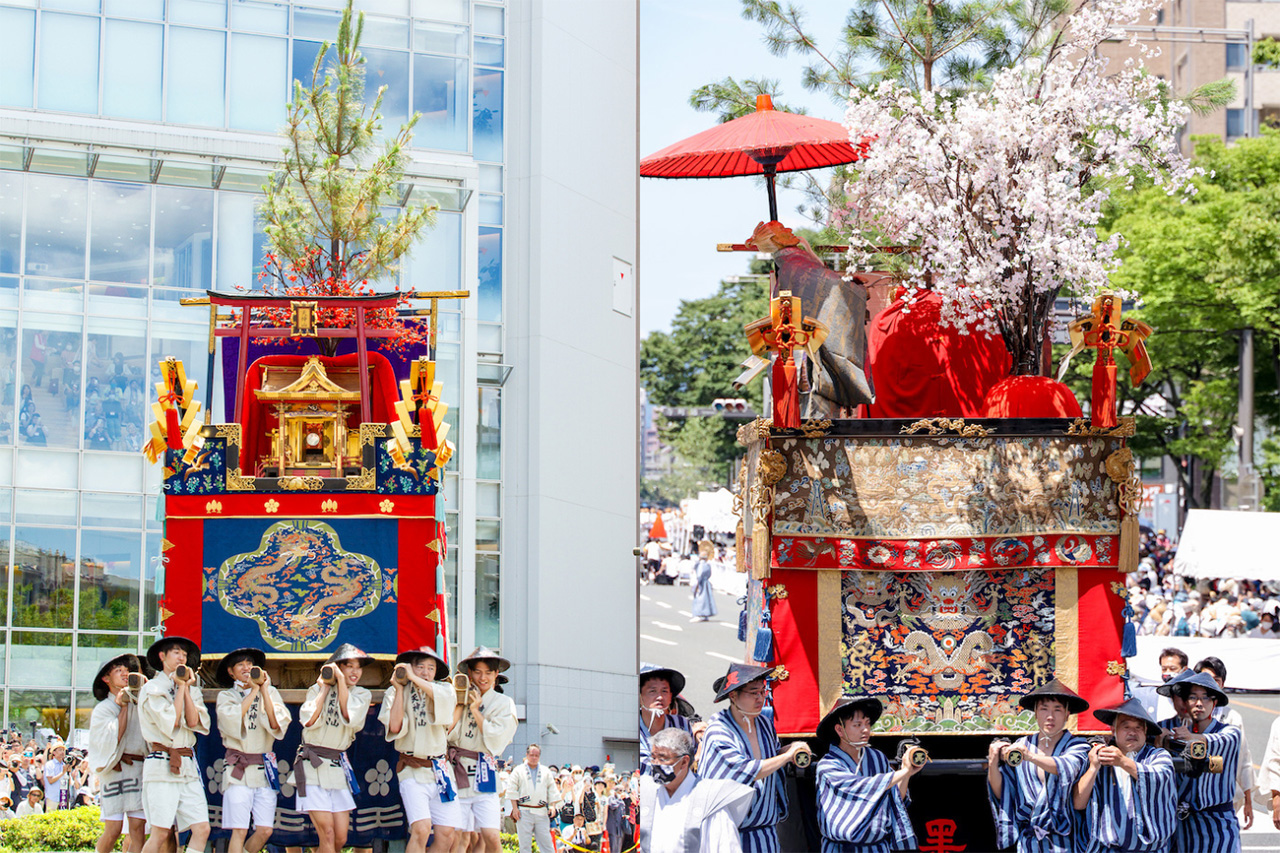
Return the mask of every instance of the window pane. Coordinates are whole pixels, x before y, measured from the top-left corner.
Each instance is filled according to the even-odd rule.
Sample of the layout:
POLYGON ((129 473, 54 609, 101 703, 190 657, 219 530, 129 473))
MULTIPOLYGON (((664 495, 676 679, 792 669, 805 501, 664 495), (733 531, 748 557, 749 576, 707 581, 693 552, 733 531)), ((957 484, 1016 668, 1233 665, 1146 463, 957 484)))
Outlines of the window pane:
POLYGON ((107 20, 106 25, 105 54, 103 73, 103 114, 118 117, 159 120, 162 112, 161 75, 163 51, 163 25, 127 21, 107 20))
POLYGON ((501 226, 503 222, 503 200, 501 196, 482 194, 480 198, 479 219, 482 224, 501 226))
POLYGON ((496 388, 480 387, 478 391, 479 409, 478 413, 477 464, 476 475, 478 479, 495 480, 501 479, 501 406, 500 389, 496 388))
POLYGON ((136 630, 139 617, 141 569, 141 540, 138 532, 122 533, 85 529, 81 533, 81 553, 79 567, 80 590, 78 627, 82 629, 123 630, 136 630))
POLYGON ((423 236, 413 250, 411 260, 406 264, 407 280, 411 288, 417 290, 461 290, 462 214, 439 211, 435 226, 425 231, 423 236))
POLYGON ((4 45, 0 52, 0 106, 31 107, 33 100, 34 37, 34 12, 14 9, 0 9, 0 44, 4 45))
POLYGON ((497 554, 476 554, 476 591, 475 635, 477 643, 493 648, 498 648, 501 644, 500 619, 500 590, 499 559, 497 554))
MULTIPOLYGON (((16 493, 17 510, 15 519, 20 525, 26 523, 58 525, 64 525, 74 528, 76 521, 76 492, 64 490, 47 489, 18 489, 16 493)), ((19 456, 19 482, 21 485, 23 474, 23 459, 19 456)), ((73 453, 64 455, 74 457, 73 453)))
POLYGON ((256 0, 234 0, 231 10, 231 24, 234 29, 281 34, 288 34, 288 3, 260 2, 256 0))
MULTIPOLYGON (((341 13, 306 9, 296 9, 294 16, 294 35, 299 38, 306 38, 333 42, 336 38, 341 17, 341 13)), ((311 60, 314 61, 314 53, 311 60)))
POLYGON ((72 624, 73 584, 75 529, 39 528, 18 526, 14 539, 14 582, 13 625, 22 627, 69 628, 72 624))
POLYGON ((408 20, 366 15, 361 40, 361 46, 376 46, 402 49, 408 47, 409 35, 408 20))
MULTIPOLYGON (((19 173, 7 172, 0 172, 0 274, 15 274, 19 272, 20 253, 23 175, 19 173)), ((0 27, 4 24, 0 18, 0 27)))
POLYGON ((146 284, 148 279, 148 262, 150 247, 151 187, 144 185, 96 181, 91 184, 91 222, 89 276, 93 280, 146 284))
POLYGON ((17 311, 0 310, 0 371, 4 371, 0 376, 0 445, 12 445, 14 441, 14 404, 17 387, 19 360, 16 333, 17 311))
POLYGON ((42 7, 46 9, 58 9, 68 11, 83 12, 95 14, 100 12, 100 4, 99 0, 43 0, 42 7))
POLYGON ((474 24, 477 32, 495 35, 504 35, 504 14, 502 8, 492 6, 476 5, 474 9, 474 24))
POLYGON ((146 533, 143 585, 143 630, 150 630, 160 625, 158 601, 163 592, 163 571, 161 545, 163 540, 159 533, 146 533))
POLYGON ((480 517, 500 517, 500 485, 496 483, 479 483, 476 487, 476 515, 480 517))
POLYGON ((498 39, 477 37, 475 41, 475 62, 480 65, 502 67, 504 63, 504 39, 498 39))
POLYGON ((388 136, 393 135, 408 118, 409 84, 409 53, 370 48, 361 51, 366 59, 366 100, 371 103, 380 87, 387 86, 381 105, 381 111, 384 118, 382 131, 388 136))
POLYGON ((98 113, 99 20, 95 18, 45 13, 40 20, 39 108, 82 113, 98 113))
POLYGON ((218 197, 219 238, 217 242, 217 289, 231 293, 237 287, 251 289, 256 286, 266 245, 266 238, 255 212, 259 197, 245 194, 220 193, 218 197))
POLYGON ((141 527, 143 510, 143 500, 141 496, 97 493, 81 493, 81 524, 85 526, 98 526, 137 529, 141 527))
POLYGON ((473 108, 473 152, 476 159, 497 162, 503 161, 503 71, 476 69, 474 77, 473 108))
POLYGON ((286 103, 289 93, 286 87, 287 53, 287 41, 283 39, 233 33, 231 38, 230 93, 230 127, 240 129, 274 131, 284 122, 286 103))
POLYGON ((169 59, 166 121, 174 123, 222 127, 225 121, 224 90, 225 33, 176 27, 171 27, 169 59))
MULTIPOLYGON (((458 551, 457 547, 449 547, 444 562, 444 573, 446 589, 457 589, 457 573, 458 551)), ((458 612, 457 603, 459 595, 447 595, 448 623, 450 630, 449 642, 454 645, 457 641, 458 612)))
MULTIPOLYGON (((10 533, 11 529, 7 523, 9 517, 6 512, 5 519, 6 523, 0 524, 0 627, 7 620, 8 608, 9 571, 12 564, 10 552, 11 542, 10 533)), ((7 503, 12 503, 12 491, 4 488, 3 492, 7 503)), ((0 682, 4 679, 3 663, 0 659, 0 682)))
MULTIPOLYGON (((69 693, 54 691, 12 690, 9 694, 9 720, 21 728, 26 735, 30 735, 30 724, 35 723, 38 728, 51 728, 61 737, 66 739, 70 734, 68 722, 70 710, 69 693)), ((63 665, 69 667, 69 649, 59 652, 64 659, 63 665)), ((13 669, 17 670, 17 662, 15 658, 13 669)), ((19 636, 15 634, 15 642, 19 636)))
POLYGON ((182 23, 218 27, 223 27, 226 23, 226 0, 169 0, 169 22, 174 23, 182 23))
POLYGON ((146 389, 146 321, 108 320, 91 317, 89 321, 88 350, 88 370, 85 382, 84 448, 88 450, 129 452, 141 447, 146 411, 150 401, 146 389))
POLYGON ((24 445, 74 448, 79 446, 78 413, 80 400, 81 334, 82 318, 27 312, 24 316, 22 379, 19 402, 19 443, 24 445))
POLYGON ((212 243, 214 195, 212 191, 172 187, 156 187, 156 226, 154 258, 154 285, 203 291, 212 287, 212 243))
POLYGON ((27 177, 28 196, 27 211, 25 271, 28 275, 47 276, 66 279, 85 279, 85 243, 87 219, 87 182, 82 179, 32 174, 27 177))
POLYGON ((502 319, 502 229, 498 228, 481 226, 479 230, 478 287, 478 317, 480 321, 497 322, 502 319))
MULTIPOLYGON (((93 685, 93 681, 99 669, 108 661, 122 654, 137 652, 138 641, 133 637, 105 634, 94 634, 84 633, 77 636, 77 661, 74 686, 91 691, 93 685)), ((91 709, 96 702, 90 694, 77 695, 77 716, 79 716, 79 704, 87 700, 91 709)))
POLYGON ((466 56, 468 52, 468 27, 462 26, 415 21, 413 37, 413 49, 418 51, 466 56))
POLYGON ((422 55, 414 55, 414 110, 422 114, 414 130, 414 146, 460 151, 466 151, 467 131, 466 125, 468 96, 466 60, 422 55))
POLYGON ((164 0, 106 0, 105 11, 107 15, 122 17, 139 18, 154 20, 164 20, 164 0))

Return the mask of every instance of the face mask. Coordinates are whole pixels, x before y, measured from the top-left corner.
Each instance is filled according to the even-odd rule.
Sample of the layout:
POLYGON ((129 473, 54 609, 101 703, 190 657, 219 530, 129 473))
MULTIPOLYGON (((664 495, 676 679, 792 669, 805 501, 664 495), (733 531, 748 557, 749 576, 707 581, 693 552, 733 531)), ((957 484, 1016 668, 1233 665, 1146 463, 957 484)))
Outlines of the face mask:
POLYGON ((654 763, 650 765, 650 775, 660 784, 668 784, 674 781, 676 777, 675 765, 663 765, 654 763))

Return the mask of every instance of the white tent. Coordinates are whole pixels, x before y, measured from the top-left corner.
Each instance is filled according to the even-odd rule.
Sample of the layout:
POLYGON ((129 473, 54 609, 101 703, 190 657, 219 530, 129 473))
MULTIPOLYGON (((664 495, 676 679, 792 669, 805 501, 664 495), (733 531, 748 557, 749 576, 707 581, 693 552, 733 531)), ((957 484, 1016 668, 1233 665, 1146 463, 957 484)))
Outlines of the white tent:
POLYGON ((1174 573, 1188 577, 1253 579, 1280 581, 1280 563, 1274 545, 1280 535, 1280 513, 1203 510, 1189 510, 1178 545, 1173 567, 1174 573))
POLYGON ((695 525, 703 526, 706 535, 717 533, 731 533, 735 531, 738 518, 732 511, 733 495, 728 489, 722 488, 712 492, 700 492, 697 498, 682 501, 681 506, 685 515, 686 523, 690 529, 695 525))

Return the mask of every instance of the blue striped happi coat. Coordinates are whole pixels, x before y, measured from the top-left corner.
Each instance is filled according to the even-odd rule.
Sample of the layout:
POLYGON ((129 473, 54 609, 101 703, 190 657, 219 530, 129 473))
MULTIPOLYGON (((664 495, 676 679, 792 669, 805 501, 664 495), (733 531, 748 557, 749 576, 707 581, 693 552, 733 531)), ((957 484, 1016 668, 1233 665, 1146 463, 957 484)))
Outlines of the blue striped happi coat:
POLYGON ((816 781, 819 810, 818 820, 823 853, 887 853, 891 850, 916 849, 917 843, 906 809, 906 804, 897 787, 890 785, 892 773, 885 755, 872 747, 864 747, 860 764, 834 744, 827 754, 816 766, 816 781))
MULTIPOLYGON (((647 774, 651 752, 651 736, 645 721, 645 712, 639 711, 639 735, 640 753, 639 770, 642 775, 647 774)), ((676 728, 681 729, 692 734, 691 724, 687 718, 677 714, 667 714, 665 718, 664 728, 676 728)))
MULTIPOLYGON (((999 847, 1006 848, 1016 845, 1019 853, 1074 853, 1074 812, 1071 799, 1073 785, 1087 765, 1089 748, 1087 741, 1065 731, 1058 741, 1052 755, 1058 766, 1058 774, 1045 773, 1042 781, 1032 762, 1024 761, 1015 768, 1001 765, 1003 784, 1002 796, 997 799, 989 784, 988 791, 999 847)), ((1035 751, 1035 737, 1023 737, 1016 742, 1026 751, 1035 751)))
POLYGON ((1131 784, 1131 801, 1127 800, 1116 778, 1116 768, 1100 766, 1086 810, 1080 815, 1079 853, 1100 853, 1112 851, 1130 851, 1134 853, 1167 853, 1176 827, 1176 782, 1171 758, 1167 750, 1145 745, 1133 756, 1138 768, 1138 776, 1131 784))
MULTIPOLYGON (((779 847, 776 826, 787 817, 788 811, 781 772, 775 772, 760 780, 754 779, 760 770, 761 761, 754 757, 746 732, 733 720, 730 710, 726 709, 714 714, 704 737, 698 775, 703 778, 733 780, 753 787, 755 792, 750 809, 740 825, 743 853, 778 853, 779 847)), ((760 759, 768 759, 778 754, 780 747, 773 721, 773 709, 767 708, 755 721, 754 736, 758 738, 760 759)))
MULTIPOLYGON (((1178 820, 1171 848, 1180 853, 1239 853, 1241 846, 1240 828, 1233 804, 1242 734, 1239 728, 1212 719, 1202 733, 1206 737, 1209 754, 1223 756, 1224 768, 1222 774, 1204 773, 1195 779, 1181 773, 1176 775, 1178 820)), ((1179 723, 1176 719, 1161 722, 1163 726, 1171 730, 1179 723)))

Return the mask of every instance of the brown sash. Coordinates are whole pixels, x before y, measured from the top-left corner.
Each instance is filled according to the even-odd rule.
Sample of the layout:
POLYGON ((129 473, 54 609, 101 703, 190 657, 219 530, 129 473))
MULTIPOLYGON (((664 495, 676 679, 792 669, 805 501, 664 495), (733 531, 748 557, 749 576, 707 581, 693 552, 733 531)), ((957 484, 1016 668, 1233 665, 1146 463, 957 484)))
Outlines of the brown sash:
POLYGON ((298 795, 305 797, 307 784, 305 774, 301 766, 301 762, 309 762, 314 769, 319 769, 324 760, 340 762, 345 751, 341 750, 304 743, 300 747, 295 760, 295 787, 298 795))
POLYGON ((448 746, 447 759, 453 767, 456 785, 459 790, 470 788, 470 784, 468 772, 462 761, 463 758, 478 760, 482 753, 454 746, 448 746))
POLYGON ((410 754, 400 753, 398 761, 395 768, 397 774, 406 767, 418 769, 423 768, 433 767, 433 761, 429 758, 421 758, 410 754))
POLYGON ((166 753, 168 757, 170 774, 175 775, 180 775, 181 771, 182 757, 194 757, 193 750, 189 747, 180 748, 167 746, 163 744, 154 743, 151 744, 153 751, 166 753))
POLYGON ((233 779, 242 780, 248 767, 264 765, 264 754, 257 754, 245 753, 227 746, 225 753, 224 764, 233 768, 232 773, 233 779))
POLYGON ((132 766, 135 761, 143 761, 146 756, 128 753, 123 753, 120 760, 111 770, 117 772, 121 771, 123 765, 127 765, 132 766))

